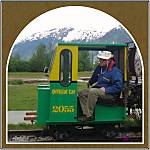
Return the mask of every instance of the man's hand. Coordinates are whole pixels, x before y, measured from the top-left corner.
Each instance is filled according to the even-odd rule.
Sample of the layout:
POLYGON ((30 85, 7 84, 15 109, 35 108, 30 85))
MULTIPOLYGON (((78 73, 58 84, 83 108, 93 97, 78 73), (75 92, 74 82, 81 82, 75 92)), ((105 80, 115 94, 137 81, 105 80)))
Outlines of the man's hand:
POLYGON ((99 88, 104 92, 105 92, 105 88, 103 87, 99 88))

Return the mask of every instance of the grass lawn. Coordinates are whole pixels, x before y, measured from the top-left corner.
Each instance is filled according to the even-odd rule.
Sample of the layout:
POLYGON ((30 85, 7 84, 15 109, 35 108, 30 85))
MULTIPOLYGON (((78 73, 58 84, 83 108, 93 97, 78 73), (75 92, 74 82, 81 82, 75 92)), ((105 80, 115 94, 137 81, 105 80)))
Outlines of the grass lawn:
POLYGON ((40 125, 34 124, 27 124, 23 123, 21 124, 8 124, 8 130, 31 130, 38 129, 42 129, 45 127, 40 125))
POLYGON ((87 88, 87 83, 78 83, 78 90, 84 89, 87 88))
MULTIPOLYGON (((45 73, 41 72, 9 72, 8 74, 8 78, 45 78, 45 73)), ((78 75, 79 77, 90 76, 92 75, 92 72, 88 71, 83 71, 85 72, 79 72, 78 75)))
MULTIPOLYGON (((36 110, 37 108, 37 85, 39 84, 26 84, 13 82, 9 84, 8 85, 8 110, 36 110)), ((17 79, 18 78, 40 78, 44 77, 44 73, 36 73, 24 72, 26 73, 20 72, 21 73, 16 72, 18 73, 9 73, 9 77, 17 79)), ((79 76, 81 77, 86 76, 91 76, 91 72, 79 72, 79 76)), ((87 83, 78 83, 78 90, 82 89, 87 87, 87 83)))
MULTIPOLYGON (((19 85, 9 85, 8 88, 8 110, 36 110, 37 108, 37 85, 35 84, 23 84, 19 85)), ((87 87, 87 83, 78 83, 78 90, 82 89, 87 87)))
POLYGON ((8 74, 8 78, 45 78, 45 73, 43 72, 9 72, 8 74))
POLYGON ((8 109, 11 110, 34 110, 36 109, 37 95, 37 85, 35 84, 23 84, 19 85, 9 85, 8 88, 8 109))
POLYGON ((78 77, 91 77, 92 75, 92 71, 86 71, 82 72, 78 72, 78 77))

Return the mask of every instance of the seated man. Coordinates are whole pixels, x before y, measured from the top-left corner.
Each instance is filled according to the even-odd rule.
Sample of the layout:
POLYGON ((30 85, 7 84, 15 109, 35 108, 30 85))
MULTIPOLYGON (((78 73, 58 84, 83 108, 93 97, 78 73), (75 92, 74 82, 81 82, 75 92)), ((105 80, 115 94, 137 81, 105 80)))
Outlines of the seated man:
POLYGON ((99 64, 94 71, 92 76, 90 80, 89 81, 89 86, 91 86, 90 88, 81 90, 78 94, 79 98, 79 99, 83 113, 83 116, 79 116, 78 119, 80 121, 89 121, 94 120, 94 118, 93 114, 96 103, 99 98, 100 100, 107 99, 111 99, 120 94, 121 91, 123 87, 123 76, 121 70, 116 67, 115 64, 115 60, 112 53, 109 51, 99 51, 98 55, 97 53, 97 57, 99 60, 99 64))

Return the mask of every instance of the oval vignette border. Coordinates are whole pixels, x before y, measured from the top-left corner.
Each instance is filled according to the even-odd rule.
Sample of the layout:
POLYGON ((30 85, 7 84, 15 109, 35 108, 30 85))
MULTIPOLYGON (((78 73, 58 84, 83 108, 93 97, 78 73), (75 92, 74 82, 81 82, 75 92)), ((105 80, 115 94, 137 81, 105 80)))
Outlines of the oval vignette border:
POLYGON ((148 2, 99 2, 58 2, 15 2, 2 2, 2 71, 3 69, 2 76, 2 130, 3 128, 2 135, 2 146, 7 148, 12 147, 12 148, 16 147, 43 147, 47 148, 52 147, 93 147, 97 148, 101 147, 111 147, 109 148, 118 147, 122 147, 147 148, 148 146, 148 2), (47 145, 35 144, 6 144, 6 106, 6 67, 8 55, 11 48, 15 40, 24 27, 34 19, 44 13, 50 10, 65 6, 81 6, 90 7, 104 12, 113 17, 117 20, 130 32, 137 43, 141 53, 144 65, 144 95, 145 99, 144 104, 145 108, 144 113, 144 133, 145 137, 144 140, 144 144, 108 144, 110 145, 104 144, 84 144, 86 145, 78 144, 45 144, 47 145), (126 9, 121 9, 124 7, 126 9))

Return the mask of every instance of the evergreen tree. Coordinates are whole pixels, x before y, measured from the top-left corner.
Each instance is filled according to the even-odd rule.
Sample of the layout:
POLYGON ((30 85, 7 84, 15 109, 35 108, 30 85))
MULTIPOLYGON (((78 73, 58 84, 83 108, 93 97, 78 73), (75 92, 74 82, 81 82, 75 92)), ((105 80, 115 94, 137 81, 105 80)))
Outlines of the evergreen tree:
POLYGON ((43 71, 44 67, 47 66, 49 61, 50 61, 49 58, 49 54, 47 50, 46 51, 46 46, 44 44, 40 44, 37 48, 36 54, 35 52, 32 57, 29 62, 30 62, 31 70, 31 71, 36 72, 43 71))
POLYGON ((8 69, 9 72, 21 72, 30 71, 30 66, 28 62, 26 61, 21 60, 20 57, 19 53, 14 54, 16 55, 10 57, 10 59, 8 69))
POLYGON ((79 51, 79 59, 78 64, 79 68, 78 66, 79 70, 80 71, 91 71, 92 69, 92 64, 89 57, 89 52, 87 51, 79 51))

